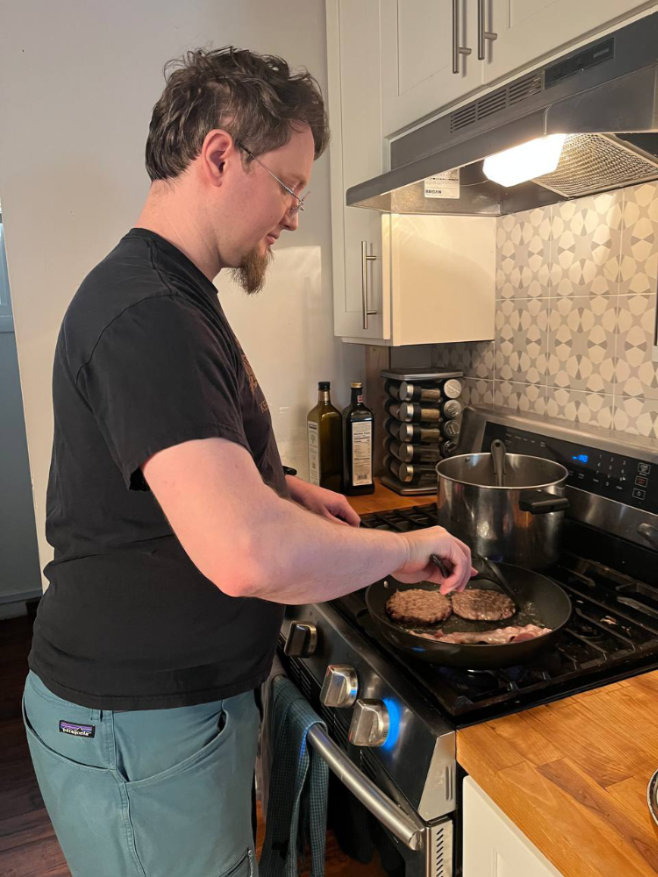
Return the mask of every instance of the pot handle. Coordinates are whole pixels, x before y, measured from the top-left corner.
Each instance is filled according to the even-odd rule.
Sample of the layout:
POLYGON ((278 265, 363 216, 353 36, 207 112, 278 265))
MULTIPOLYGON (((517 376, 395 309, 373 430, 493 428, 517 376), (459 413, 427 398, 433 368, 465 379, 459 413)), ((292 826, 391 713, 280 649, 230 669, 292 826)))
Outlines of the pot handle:
POLYGON ((545 490, 537 489, 522 492, 519 497, 519 508, 523 511, 527 511, 534 515, 547 513, 557 511, 561 511, 569 507, 569 501, 567 497, 561 496, 557 496, 545 490))

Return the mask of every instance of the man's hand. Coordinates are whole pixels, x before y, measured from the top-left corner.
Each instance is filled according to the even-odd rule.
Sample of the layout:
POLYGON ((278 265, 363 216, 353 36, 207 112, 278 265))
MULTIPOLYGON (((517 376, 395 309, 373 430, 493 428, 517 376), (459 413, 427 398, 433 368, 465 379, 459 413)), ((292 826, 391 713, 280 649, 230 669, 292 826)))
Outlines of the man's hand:
POLYGON ((472 576, 477 574, 471 563, 471 552, 469 547, 440 526, 436 526, 406 533, 404 535, 408 545, 408 559, 402 567, 391 575, 403 583, 415 583, 421 581, 429 581, 440 583, 440 590, 442 594, 463 590, 472 576), (430 554, 436 554, 443 562, 450 574, 444 579, 439 569, 430 559, 430 554))
POLYGON ((286 480, 292 499, 310 511, 333 521, 358 527, 360 523, 360 518, 343 495, 327 489, 311 484, 291 475, 287 475, 286 480))

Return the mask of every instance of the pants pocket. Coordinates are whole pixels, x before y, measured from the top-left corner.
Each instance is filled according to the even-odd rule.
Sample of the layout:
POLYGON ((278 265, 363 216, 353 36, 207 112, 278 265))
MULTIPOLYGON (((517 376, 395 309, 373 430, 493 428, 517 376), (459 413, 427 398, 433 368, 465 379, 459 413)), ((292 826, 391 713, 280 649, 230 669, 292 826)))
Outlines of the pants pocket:
POLYGON ((137 852, 148 877, 207 877, 212 874, 238 876, 256 874, 252 854, 244 854, 254 846, 251 831, 251 793, 258 732, 258 716, 252 693, 223 701, 227 717, 224 729, 198 752, 161 773, 139 780, 125 783, 132 829, 137 852))
POLYGON ((31 758, 41 793, 56 834, 73 877, 88 877, 91 873, 98 877, 115 877, 119 874, 129 877, 143 877, 143 872, 126 837, 124 805, 116 778, 110 769, 80 763, 65 756, 45 743, 33 727, 24 696, 23 703, 23 716, 31 758))

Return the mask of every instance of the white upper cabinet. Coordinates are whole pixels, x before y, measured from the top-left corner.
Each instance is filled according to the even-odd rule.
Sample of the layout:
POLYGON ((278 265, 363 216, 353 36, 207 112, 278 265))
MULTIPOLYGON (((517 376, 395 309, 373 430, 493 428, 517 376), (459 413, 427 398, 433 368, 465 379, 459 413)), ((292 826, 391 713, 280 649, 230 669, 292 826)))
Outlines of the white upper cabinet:
POLYGON ((489 217, 400 216, 345 205, 346 189, 385 171, 381 108, 380 63, 381 59, 380 0, 326 0, 329 96, 332 229, 334 309, 334 333, 347 341, 399 346, 417 344, 494 338, 495 260, 495 218, 489 217))
POLYGON ((437 114, 446 107, 464 102, 472 94, 508 76, 578 44, 595 38, 597 33, 623 23, 634 14, 655 11, 656 2, 632 0, 381 0, 381 95, 382 133, 388 137, 428 116, 437 114))
POLYGON ((484 84, 483 64, 477 61, 477 53, 474 41, 476 28, 474 0, 381 0, 381 27, 382 49, 381 66, 383 133, 387 136, 479 88, 484 84))
POLYGON ((388 303, 382 288, 382 218, 378 212, 345 207, 345 192, 349 187, 382 173, 384 143, 382 133, 379 67, 380 59, 379 0, 326 0, 328 60, 330 144, 334 303, 334 332, 339 336, 367 340, 385 340, 391 336, 388 303))
POLYGON ((622 23, 636 12, 655 11, 656 3, 636 0, 547 0, 484 0, 484 30, 497 35, 495 40, 485 40, 485 81, 490 83, 544 58, 569 49, 571 45, 595 39, 597 33, 622 23))

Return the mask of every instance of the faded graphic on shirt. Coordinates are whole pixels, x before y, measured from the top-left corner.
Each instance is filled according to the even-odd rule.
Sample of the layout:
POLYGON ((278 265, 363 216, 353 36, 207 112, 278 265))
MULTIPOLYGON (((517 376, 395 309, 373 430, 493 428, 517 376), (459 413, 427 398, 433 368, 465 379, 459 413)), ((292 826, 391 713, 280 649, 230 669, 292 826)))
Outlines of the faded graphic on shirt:
POLYGON ((254 372, 248 359, 245 353, 241 350, 242 361, 248 378, 249 388, 259 407, 259 410, 263 413, 267 412, 269 408, 268 404, 261 390, 254 372))

